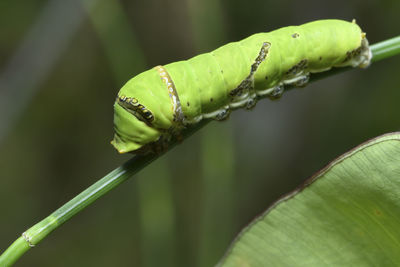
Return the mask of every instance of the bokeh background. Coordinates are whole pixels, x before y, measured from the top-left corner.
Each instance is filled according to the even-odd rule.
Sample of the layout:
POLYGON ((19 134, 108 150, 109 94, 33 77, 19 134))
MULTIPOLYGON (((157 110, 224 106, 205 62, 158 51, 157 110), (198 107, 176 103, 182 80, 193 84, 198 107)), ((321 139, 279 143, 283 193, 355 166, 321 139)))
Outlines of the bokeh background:
MULTIPOLYGON (((185 59, 255 33, 324 18, 357 19, 372 44, 399 35, 400 0, 281 1, 259 0, 148 0, 144 1, 74 0, 37 0, 23 1, 1 0, 0 8, 0 250, 4 249, 24 231, 110 171, 129 159, 131 155, 119 155, 109 143, 113 134, 113 102, 120 87, 131 77, 156 65, 185 59)), ((211 123, 131 179, 108 194, 58 229, 20 259, 16 266, 212 266, 218 262, 237 233, 276 199, 293 189, 335 157, 365 140, 400 128, 399 106, 400 58, 395 57, 377 63, 365 70, 354 70, 316 82, 303 89, 290 90, 278 101, 261 100, 252 111, 236 110, 228 121, 211 123)))

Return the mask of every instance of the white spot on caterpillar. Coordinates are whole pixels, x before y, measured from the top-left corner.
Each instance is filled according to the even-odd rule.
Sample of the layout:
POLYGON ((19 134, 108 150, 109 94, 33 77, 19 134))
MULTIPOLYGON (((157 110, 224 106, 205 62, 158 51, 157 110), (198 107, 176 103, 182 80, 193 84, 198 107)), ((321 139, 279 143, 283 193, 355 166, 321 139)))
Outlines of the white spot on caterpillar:
POLYGON ((309 80, 310 76, 308 73, 307 75, 301 76, 300 76, 298 80, 294 82, 294 86, 298 87, 302 87, 306 86, 309 80))
POLYGON ((222 108, 209 113, 205 113, 197 116, 189 120, 186 117, 184 123, 186 124, 190 124, 197 123, 203 119, 211 118, 219 121, 224 120, 228 118, 231 112, 231 106, 229 105, 227 105, 223 107, 222 108))
POLYGON ((309 79, 309 73, 305 73, 307 74, 300 74, 292 78, 283 80, 282 83, 286 85, 301 86, 305 86, 309 79))

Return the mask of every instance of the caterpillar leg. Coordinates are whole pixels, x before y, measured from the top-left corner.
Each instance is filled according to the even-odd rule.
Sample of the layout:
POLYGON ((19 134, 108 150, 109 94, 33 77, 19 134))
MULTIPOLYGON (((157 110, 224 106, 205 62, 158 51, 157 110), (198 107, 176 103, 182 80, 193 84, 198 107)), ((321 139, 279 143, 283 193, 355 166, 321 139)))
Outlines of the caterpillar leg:
POLYGON ((169 130, 162 134, 157 141, 149 143, 143 146, 139 149, 132 152, 134 154, 146 154, 150 153, 159 155, 165 152, 169 149, 172 140, 174 140, 179 143, 181 143, 184 139, 184 137, 181 131, 184 128, 182 127, 181 126, 180 130, 173 129, 169 130))
POLYGON ((283 94, 285 85, 288 85, 296 87, 302 87, 306 86, 309 80, 310 74, 308 67, 308 59, 303 59, 288 69, 285 73, 284 77, 279 84, 272 88, 268 88, 263 90, 256 91, 258 97, 268 97, 272 100, 280 99, 283 94))
POLYGON ((303 59, 291 67, 287 72, 286 70, 285 76, 283 80, 283 84, 288 85, 292 85, 296 87, 304 87, 308 82, 310 73, 308 69, 308 61, 307 59, 303 59))

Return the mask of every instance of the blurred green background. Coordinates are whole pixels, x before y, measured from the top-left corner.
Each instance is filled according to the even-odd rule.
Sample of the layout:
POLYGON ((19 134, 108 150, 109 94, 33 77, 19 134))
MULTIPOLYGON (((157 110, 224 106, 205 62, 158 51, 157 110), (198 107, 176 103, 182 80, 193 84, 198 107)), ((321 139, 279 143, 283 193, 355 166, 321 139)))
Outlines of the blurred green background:
MULTIPOLYGON (((300 1, 236 0, 115 1, 97 0, 85 1, 41 0, 21 1, 1 0, 0 8, 0 250, 4 249, 24 231, 113 169, 128 159, 131 155, 119 155, 109 143, 113 134, 113 102, 120 87, 131 77, 156 65, 186 59, 202 52, 207 52, 231 41, 239 40, 255 33, 324 18, 357 19, 371 44, 398 35, 400 1, 390 0, 325 1, 309 0, 300 1)), ((261 100, 251 112, 240 110, 233 113, 227 122, 213 122, 61 227, 20 259, 16 266, 212 266, 220 259, 237 233, 277 198, 290 191, 335 157, 363 141, 386 132, 399 131, 398 101, 400 94, 400 59, 396 57, 373 64, 368 70, 356 70, 335 76, 286 93, 280 101, 261 100)))

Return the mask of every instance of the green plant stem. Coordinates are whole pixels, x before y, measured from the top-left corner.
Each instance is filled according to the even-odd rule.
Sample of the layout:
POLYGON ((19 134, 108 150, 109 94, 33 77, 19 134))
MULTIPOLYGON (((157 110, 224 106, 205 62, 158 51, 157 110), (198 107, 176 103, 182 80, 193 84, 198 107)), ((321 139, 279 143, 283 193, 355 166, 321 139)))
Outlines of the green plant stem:
POLYGON ((390 57, 400 54, 400 36, 395 37, 375 44, 371 46, 371 50, 373 55, 372 62, 374 62, 390 57))
MULTIPOLYGON (((27 251, 32 247, 36 245, 50 233, 79 212, 86 207, 118 185, 130 178, 134 174, 162 155, 163 154, 151 154, 146 156, 136 155, 121 166, 114 170, 58 209, 46 218, 30 228, 9 247, 0 257, 0 266, 10 266, 14 263, 27 251)), ((400 36, 372 45, 371 48, 373 55, 372 61, 375 62, 385 58, 393 56, 400 53, 400 36)), ((183 132, 183 138, 187 137, 201 128, 210 121, 205 120, 187 129, 183 132)), ((170 149, 178 143, 178 140, 173 140, 169 149, 170 149)), ((326 72, 326 75, 331 75, 336 73, 336 69, 331 71, 326 72)), ((311 81, 319 80, 320 78, 312 76, 311 81)))

